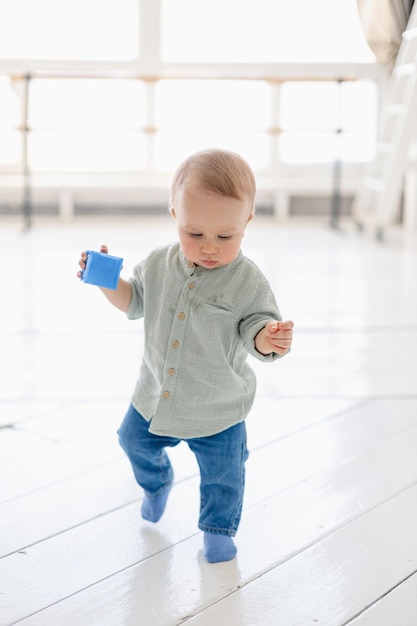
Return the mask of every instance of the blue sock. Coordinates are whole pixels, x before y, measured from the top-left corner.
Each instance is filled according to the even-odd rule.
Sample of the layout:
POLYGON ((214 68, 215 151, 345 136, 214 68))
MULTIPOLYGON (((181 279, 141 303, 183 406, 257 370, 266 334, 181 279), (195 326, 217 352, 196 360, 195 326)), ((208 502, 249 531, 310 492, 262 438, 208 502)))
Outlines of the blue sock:
POLYGON ((204 553, 206 558, 209 563, 213 563, 227 561, 231 560, 235 557, 237 550, 232 538, 229 536, 216 534, 205 532, 204 535, 204 553))
POLYGON ((173 485, 169 485, 159 496, 155 497, 151 497, 145 494, 141 509, 142 518, 146 520, 154 523, 158 522, 164 512, 169 494, 172 486, 173 485))

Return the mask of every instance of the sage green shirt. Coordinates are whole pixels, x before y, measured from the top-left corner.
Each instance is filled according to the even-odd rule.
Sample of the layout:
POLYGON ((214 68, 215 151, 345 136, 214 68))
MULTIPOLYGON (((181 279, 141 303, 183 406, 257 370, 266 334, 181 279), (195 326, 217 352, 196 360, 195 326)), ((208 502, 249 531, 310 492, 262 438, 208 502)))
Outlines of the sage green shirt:
POLYGON ((131 282, 133 294, 127 314, 130 319, 144 318, 145 343, 140 375, 132 397, 133 406, 149 421, 151 433, 181 438, 201 437, 218 433, 244 420, 252 406, 256 385, 255 374, 247 362, 248 353, 263 361, 274 361, 278 354, 262 355, 255 349, 254 338, 268 321, 282 319, 269 284, 256 265, 240 252, 237 258, 231 264, 210 270, 193 264, 185 258, 178 243, 154 250, 143 262, 135 266, 131 282))

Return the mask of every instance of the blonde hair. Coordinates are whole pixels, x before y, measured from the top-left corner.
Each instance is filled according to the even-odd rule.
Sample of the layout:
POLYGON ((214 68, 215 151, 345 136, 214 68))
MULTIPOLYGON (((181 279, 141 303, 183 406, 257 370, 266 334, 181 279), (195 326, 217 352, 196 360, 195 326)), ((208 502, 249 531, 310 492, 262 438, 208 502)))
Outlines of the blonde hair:
POLYGON ((180 164, 175 173, 171 184, 170 199, 170 207, 174 206, 175 196, 180 186, 190 177, 195 177, 201 185, 202 189, 228 197, 240 200, 249 199, 252 212, 254 207, 256 188, 255 178, 252 170, 248 163, 238 154, 230 151, 218 149, 206 149, 193 154, 180 164))

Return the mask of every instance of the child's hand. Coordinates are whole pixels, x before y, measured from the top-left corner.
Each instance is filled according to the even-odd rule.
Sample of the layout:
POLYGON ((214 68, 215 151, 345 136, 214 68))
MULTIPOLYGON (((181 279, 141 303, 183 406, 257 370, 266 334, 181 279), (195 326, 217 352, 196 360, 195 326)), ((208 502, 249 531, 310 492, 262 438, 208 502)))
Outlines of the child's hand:
MULTIPOLYGON (((83 251, 78 262, 79 267, 80 265, 81 271, 78 271, 77 275, 78 279, 82 277, 82 272, 86 269, 87 256, 87 252, 83 251)), ((100 248, 100 252, 105 253, 103 254, 108 254, 108 249, 106 245, 102 245, 100 248)))
POLYGON ((274 352, 282 356, 286 354, 290 350, 292 341, 294 322, 287 320, 289 321, 271 321, 255 336, 255 346, 257 350, 263 354, 269 354, 274 352))

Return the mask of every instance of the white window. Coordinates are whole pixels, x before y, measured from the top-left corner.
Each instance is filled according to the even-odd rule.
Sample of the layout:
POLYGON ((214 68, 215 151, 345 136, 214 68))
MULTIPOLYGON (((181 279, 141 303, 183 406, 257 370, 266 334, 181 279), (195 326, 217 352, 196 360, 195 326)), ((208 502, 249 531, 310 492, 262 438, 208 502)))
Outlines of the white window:
POLYGON ((0 5, 0 58, 14 59, 95 60, 107 60, 124 61, 137 57, 139 48, 138 29, 138 0, 1 0, 0 5))
POLYGON ((140 81, 134 81, 114 79, 35 79, 31 81, 30 94, 30 110, 29 123, 32 130, 29 136, 29 146, 30 162, 32 169, 39 171, 133 171, 145 168, 147 158, 143 129, 146 120, 145 97, 145 85, 140 81))
POLYGON ((375 86, 371 81, 333 82, 286 82, 281 89, 280 126, 282 130, 279 145, 280 160, 291 163, 325 163, 339 159, 351 162, 364 162, 373 159, 376 139, 377 91, 375 86))
POLYGON ((245 62, 274 63, 297 62, 307 63, 318 62, 372 62, 374 57, 366 43, 361 27, 356 2, 351 0, 209 0, 162 0, 162 56, 165 61, 194 63, 201 62, 245 62))
POLYGON ((264 168, 269 157, 267 129, 269 124, 270 106, 270 92, 269 85, 263 81, 195 80, 162 80, 156 84, 156 105, 155 120, 158 131, 156 138, 156 160, 158 168, 162 170, 170 170, 193 151, 211 147, 220 147, 237 151, 247 158, 255 169, 264 168))
POLYGON ((20 123, 19 114, 19 101, 13 87, 13 82, 11 78, 7 76, 0 76, 0 166, 6 167, 18 164, 21 158, 22 149, 21 138, 20 134, 17 129, 20 123))

